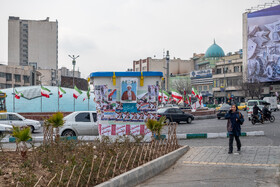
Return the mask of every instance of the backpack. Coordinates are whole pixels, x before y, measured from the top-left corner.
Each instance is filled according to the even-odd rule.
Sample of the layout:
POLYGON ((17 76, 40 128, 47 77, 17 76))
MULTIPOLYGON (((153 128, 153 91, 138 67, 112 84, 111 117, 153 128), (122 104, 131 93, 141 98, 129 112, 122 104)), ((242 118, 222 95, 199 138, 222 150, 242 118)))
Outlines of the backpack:
MULTIPOLYGON (((240 125, 243 125, 244 121, 242 122, 240 119, 239 121, 240 125)), ((239 112, 239 118, 241 118, 242 117, 243 119, 242 115, 239 111, 238 114, 239 112)))

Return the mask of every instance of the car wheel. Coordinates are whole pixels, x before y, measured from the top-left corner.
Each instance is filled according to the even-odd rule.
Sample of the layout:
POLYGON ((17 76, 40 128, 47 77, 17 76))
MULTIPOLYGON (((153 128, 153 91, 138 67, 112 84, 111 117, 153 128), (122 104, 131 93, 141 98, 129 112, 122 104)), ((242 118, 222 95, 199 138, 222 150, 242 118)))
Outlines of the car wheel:
POLYGON ((28 126, 28 128, 29 126, 31 131, 33 134, 35 130, 34 126, 30 126, 32 125, 28 126))
POLYGON ((70 136, 76 136, 75 132, 72 130, 65 130, 64 132, 63 130, 62 136, 70 137, 68 136, 72 137, 70 136))
POLYGON ((270 120, 271 124, 272 123, 275 121, 275 117, 273 116, 271 116, 269 120, 270 120))
POLYGON ((187 119, 187 123, 190 124, 192 121, 191 117, 188 117, 187 119))
POLYGON ((170 119, 168 117, 165 121, 166 124, 169 124, 170 123, 170 119))
POLYGON ((220 117, 217 117, 217 119, 220 119, 220 117))

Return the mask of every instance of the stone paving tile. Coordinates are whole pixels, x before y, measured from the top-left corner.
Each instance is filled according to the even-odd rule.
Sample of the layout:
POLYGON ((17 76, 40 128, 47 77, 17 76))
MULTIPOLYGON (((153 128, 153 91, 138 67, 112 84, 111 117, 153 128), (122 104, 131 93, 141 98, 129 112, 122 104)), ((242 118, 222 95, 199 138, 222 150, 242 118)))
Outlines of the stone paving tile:
MULTIPOLYGON (((185 155, 185 157, 184 161, 200 162, 207 163, 231 163, 254 164, 280 164, 280 147, 274 146, 257 146, 259 147, 251 146, 246 146, 242 147, 241 153, 239 155, 235 154, 230 154, 230 155, 227 153, 228 149, 227 147, 216 146, 213 146, 209 147, 197 147, 191 148, 189 152, 185 155)), ((236 150, 233 152, 236 153, 236 150)))

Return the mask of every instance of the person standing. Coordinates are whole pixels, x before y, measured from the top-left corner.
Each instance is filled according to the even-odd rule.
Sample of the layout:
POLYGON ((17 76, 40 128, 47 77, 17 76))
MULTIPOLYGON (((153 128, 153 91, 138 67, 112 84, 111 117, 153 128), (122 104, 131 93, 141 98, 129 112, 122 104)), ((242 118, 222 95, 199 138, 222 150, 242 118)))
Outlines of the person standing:
POLYGON ((241 151, 241 142, 239 138, 239 137, 241 134, 241 125, 243 124, 244 120, 243 116, 238 110, 237 106, 234 103, 231 107, 231 108, 227 114, 225 116, 226 119, 228 119, 227 126, 227 128, 229 136, 229 149, 228 154, 232 154, 233 150, 233 139, 235 138, 237 145, 237 150, 238 152, 241 151))

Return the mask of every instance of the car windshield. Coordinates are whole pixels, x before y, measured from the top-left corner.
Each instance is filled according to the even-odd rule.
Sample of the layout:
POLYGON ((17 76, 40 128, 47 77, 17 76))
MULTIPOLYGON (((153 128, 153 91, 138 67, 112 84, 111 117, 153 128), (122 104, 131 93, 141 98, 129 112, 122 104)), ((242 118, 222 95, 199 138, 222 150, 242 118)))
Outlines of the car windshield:
POLYGON ((163 109, 159 109, 158 108, 157 113, 164 113, 166 110, 166 108, 161 108, 163 109))
POLYGON ((248 106, 255 106, 253 105, 258 104, 257 101, 250 101, 252 102, 248 102, 248 106))
POLYGON ((220 109, 221 110, 229 110, 231 106, 227 104, 223 104, 220 109))

